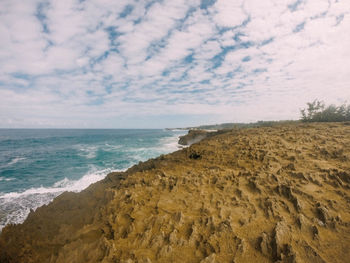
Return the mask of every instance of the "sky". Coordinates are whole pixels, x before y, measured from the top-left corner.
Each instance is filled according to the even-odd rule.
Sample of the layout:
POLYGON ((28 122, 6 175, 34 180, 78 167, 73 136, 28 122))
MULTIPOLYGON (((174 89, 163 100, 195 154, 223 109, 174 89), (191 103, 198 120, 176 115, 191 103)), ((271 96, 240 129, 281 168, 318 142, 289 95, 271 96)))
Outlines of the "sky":
POLYGON ((0 0, 0 128, 150 128, 181 127, 229 122, 249 122, 265 120, 299 119, 299 110, 307 103, 316 99, 335 104, 350 103, 350 0, 148 0, 0 0))

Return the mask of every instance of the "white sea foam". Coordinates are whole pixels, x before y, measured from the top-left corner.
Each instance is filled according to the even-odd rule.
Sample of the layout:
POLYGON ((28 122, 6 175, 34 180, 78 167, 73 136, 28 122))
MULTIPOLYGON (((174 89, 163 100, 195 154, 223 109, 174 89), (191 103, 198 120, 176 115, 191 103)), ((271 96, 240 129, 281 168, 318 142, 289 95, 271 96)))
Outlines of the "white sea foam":
POLYGON ((16 179, 14 178, 12 178, 0 177, 0 181, 12 181, 16 179))
POLYGON ((162 154, 166 154, 178 150, 182 146, 178 144, 179 136, 182 135, 177 133, 172 136, 161 138, 156 144, 151 147, 144 147, 130 148, 129 150, 132 154, 131 158, 136 162, 141 161, 145 161, 150 158, 148 157, 151 156, 156 157, 162 154))
POLYGON ((162 138, 158 147, 156 147, 159 151, 166 152, 172 152, 178 150, 182 146, 178 144, 179 136, 186 134, 186 131, 183 131, 183 134, 176 133, 176 134, 170 137, 162 138))
POLYGON ((52 201, 57 196, 65 191, 78 192, 86 188, 91 184, 103 179, 108 173, 112 172, 111 168, 97 171, 93 169, 78 180, 70 180, 66 178, 57 182, 51 187, 44 187, 32 188, 22 192, 15 192, 0 194, 0 231, 7 223, 22 223, 29 213, 31 209, 35 210, 35 209, 52 201))
POLYGON ((79 145, 78 149, 81 153, 79 155, 88 159, 92 159, 96 157, 98 149, 98 147, 96 146, 89 146, 79 145))
POLYGON ((23 157, 16 157, 12 159, 7 165, 7 166, 11 166, 17 163, 22 160, 24 160, 27 158, 23 157))
POLYGON ((106 143, 104 148, 103 149, 104 151, 113 152, 117 150, 120 150, 122 147, 122 145, 113 145, 106 143))

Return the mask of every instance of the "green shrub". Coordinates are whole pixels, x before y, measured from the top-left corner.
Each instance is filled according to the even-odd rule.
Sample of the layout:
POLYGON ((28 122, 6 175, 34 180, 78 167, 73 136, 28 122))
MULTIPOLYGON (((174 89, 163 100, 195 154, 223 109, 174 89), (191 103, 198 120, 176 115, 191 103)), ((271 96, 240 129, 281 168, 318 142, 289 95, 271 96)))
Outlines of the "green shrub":
POLYGON ((307 108, 300 111, 301 113, 301 121, 308 122, 335 122, 350 121, 350 105, 342 104, 344 105, 339 106, 333 105, 333 104, 326 107, 324 103, 324 102, 316 100, 310 103, 307 103, 307 108))

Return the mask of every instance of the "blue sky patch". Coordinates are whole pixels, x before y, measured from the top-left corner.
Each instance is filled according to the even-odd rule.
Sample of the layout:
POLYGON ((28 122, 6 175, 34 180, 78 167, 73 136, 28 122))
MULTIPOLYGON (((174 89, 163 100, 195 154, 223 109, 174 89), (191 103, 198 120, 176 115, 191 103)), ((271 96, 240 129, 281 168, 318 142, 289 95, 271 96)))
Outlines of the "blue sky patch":
POLYGON ((288 6, 289 10, 292 12, 296 11, 298 8, 303 2, 303 0, 298 0, 293 3, 289 5, 288 6))
POLYGON ((303 30, 305 26, 306 22, 303 22, 299 24, 294 28, 293 33, 297 33, 303 30))
POLYGON ((120 18, 124 18, 131 14, 134 8, 133 5, 129 5, 131 4, 127 5, 126 5, 124 9, 120 14, 119 16, 120 18))
POLYGON ((216 0, 201 0, 200 8, 202 9, 206 9, 210 7, 215 4, 216 0))
POLYGON ((44 33, 48 33, 50 32, 48 26, 47 21, 47 17, 45 11, 49 6, 49 3, 47 2, 44 3, 42 2, 37 5, 37 7, 36 16, 40 23, 42 27, 42 29, 44 33))
POLYGON ((242 61, 243 62, 247 62, 251 60, 251 57, 249 56, 247 56, 243 58, 242 61))

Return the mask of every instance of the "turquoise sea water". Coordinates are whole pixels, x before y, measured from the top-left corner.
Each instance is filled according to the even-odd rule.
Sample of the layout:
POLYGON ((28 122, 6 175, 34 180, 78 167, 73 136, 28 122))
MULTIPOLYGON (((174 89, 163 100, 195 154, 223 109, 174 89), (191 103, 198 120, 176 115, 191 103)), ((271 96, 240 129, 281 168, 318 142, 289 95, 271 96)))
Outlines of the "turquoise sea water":
POLYGON ((78 192, 84 189, 92 183, 102 179, 111 171, 124 170, 137 163, 178 149, 178 136, 183 135, 185 131, 147 130, 99 130, 75 129, 71 130, 65 129, 42 129, 38 130, 32 129, 0 129, 0 231, 7 223, 20 223, 25 219, 29 211, 49 202, 56 196, 65 191, 71 191, 78 192))

